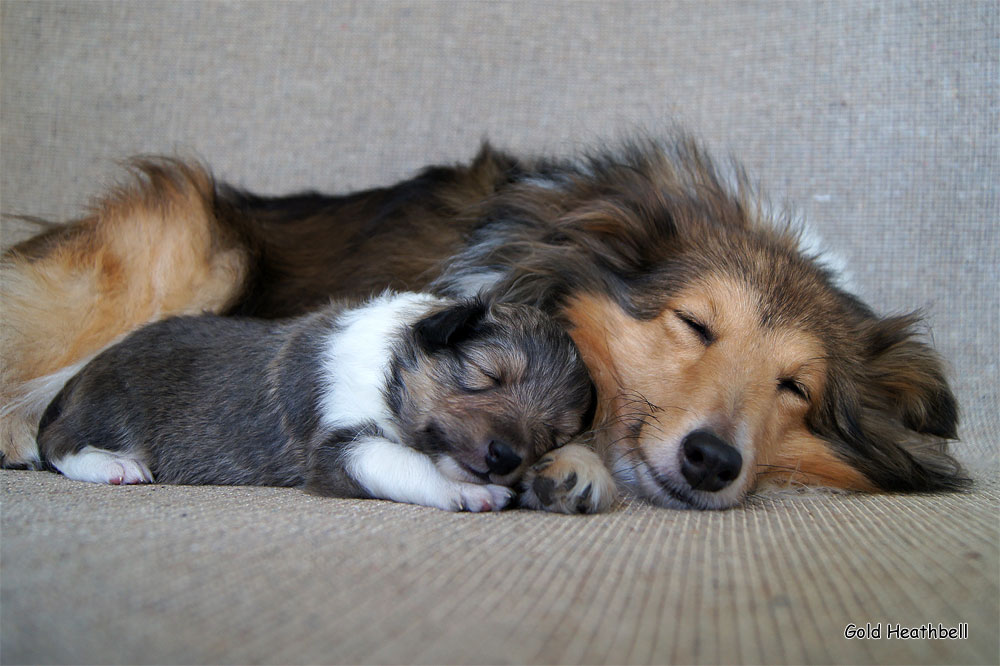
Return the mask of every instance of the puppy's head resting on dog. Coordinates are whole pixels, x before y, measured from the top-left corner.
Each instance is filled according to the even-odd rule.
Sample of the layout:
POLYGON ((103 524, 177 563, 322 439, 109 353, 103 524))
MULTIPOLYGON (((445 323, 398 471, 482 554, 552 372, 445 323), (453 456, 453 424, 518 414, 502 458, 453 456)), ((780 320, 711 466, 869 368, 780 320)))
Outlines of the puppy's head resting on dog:
POLYGON ((539 163, 478 215, 489 220, 438 283, 443 289, 461 293, 462 285, 487 282, 502 299, 536 304, 564 320, 589 366, 599 393, 595 438, 620 482, 659 504, 681 508, 724 508, 738 504, 753 488, 774 484, 814 485, 861 490, 935 490, 960 488, 968 482, 947 450, 947 441, 956 437, 957 403, 947 384, 940 357, 918 337, 916 316, 880 317, 840 286, 839 277, 805 247, 795 224, 775 213, 740 169, 723 174, 693 141, 682 138, 673 143, 641 142, 579 161, 539 163), (502 274, 489 267, 509 266, 502 274))
POLYGON ((387 399, 397 417, 405 440, 415 448, 433 457, 442 472, 460 481, 513 485, 542 454, 563 444, 590 425, 596 406, 595 392, 588 372, 567 331, 537 309, 525 305, 487 303, 477 298, 444 308, 420 321, 412 328, 406 349, 395 355, 387 399))

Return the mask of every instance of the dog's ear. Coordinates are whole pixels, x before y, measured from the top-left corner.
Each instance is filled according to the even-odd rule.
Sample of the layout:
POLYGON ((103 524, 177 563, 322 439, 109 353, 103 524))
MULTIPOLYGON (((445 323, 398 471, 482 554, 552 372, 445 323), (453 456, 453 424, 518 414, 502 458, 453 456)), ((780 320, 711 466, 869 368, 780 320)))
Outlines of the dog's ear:
POLYGON ((929 346, 917 339, 914 329, 919 320, 913 315, 874 320, 863 333, 866 346, 866 358, 859 383, 848 430, 853 430, 856 443, 866 459, 864 472, 878 485, 887 490, 923 491, 960 488, 969 484, 960 466, 948 450, 948 440, 957 439, 958 404, 946 380, 941 359, 929 346))
POLYGON ((947 383, 939 356, 929 347, 915 338, 914 329, 919 319, 912 315, 881 319, 871 327, 867 338, 869 359, 867 367, 873 392, 887 411, 894 412, 905 427, 919 433, 947 439, 957 439, 958 411, 957 402, 947 383))
POLYGON ((451 306, 419 321, 414 328, 414 333, 419 344, 430 353, 443 348, 455 346, 475 334, 479 325, 487 314, 488 306, 480 299, 471 299, 451 306))

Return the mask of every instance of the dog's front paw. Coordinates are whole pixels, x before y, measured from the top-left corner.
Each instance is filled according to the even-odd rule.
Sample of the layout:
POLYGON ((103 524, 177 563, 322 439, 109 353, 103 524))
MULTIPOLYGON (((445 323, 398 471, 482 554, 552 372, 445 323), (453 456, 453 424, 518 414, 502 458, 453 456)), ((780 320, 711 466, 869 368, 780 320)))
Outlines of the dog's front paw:
POLYGON ((498 511, 507 506, 514 497, 514 492, 509 488, 497 485, 481 485, 462 483, 459 486, 459 496, 456 510, 463 510, 473 512, 498 511))
POLYGON ((599 456, 593 450, 580 445, 568 444, 563 447, 552 451, 544 456, 524 475, 521 506, 555 512, 570 513, 598 513, 610 508, 617 496, 616 485, 609 471, 599 456))

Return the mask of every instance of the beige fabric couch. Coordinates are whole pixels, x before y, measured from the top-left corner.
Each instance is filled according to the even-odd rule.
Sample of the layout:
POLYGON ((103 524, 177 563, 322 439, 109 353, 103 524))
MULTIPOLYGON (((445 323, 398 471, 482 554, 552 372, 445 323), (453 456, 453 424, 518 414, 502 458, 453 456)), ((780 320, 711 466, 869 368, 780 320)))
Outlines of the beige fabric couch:
MULTIPOLYGON (((859 291, 881 312, 925 308, 936 345, 949 360, 964 416, 959 454, 978 483, 970 493, 935 496, 797 494, 753 498, 744 508, 714 513, 675 512, 628 501, 606 516, 571 517, 524 512, 464 516, 386 502, 322 500, 288 489, 93 486, 45 473, 2 471, 0 554, 0 660, 5 663, 483 663, 850 662, 999 663, 998 649, 998 432, 998 212, 998 80, 1000 13, 996 2, 849 2, 579 3, 545 2, 93 3, 4 1, 1 11, 2 212, 68 218, 120 173, 114 161, 131 154, 170 152, 202 157, 226 180, 270 194, 309 187, 340 191, 395 181, 430 162, 466 159, 484 136, 515 151, 563 152, 639 128, 654 131, 679 119, 721 152, 736 153, 779 199, 787 198, 849 262, 859 291), (890 640, 887 624, 968 626, 968 639, 890 640), (845 639, 848 624, 882 623, 882 639, 845 639)), ((30 225, 7 220, 2 225, 4 247, 31 233, 30 225)))

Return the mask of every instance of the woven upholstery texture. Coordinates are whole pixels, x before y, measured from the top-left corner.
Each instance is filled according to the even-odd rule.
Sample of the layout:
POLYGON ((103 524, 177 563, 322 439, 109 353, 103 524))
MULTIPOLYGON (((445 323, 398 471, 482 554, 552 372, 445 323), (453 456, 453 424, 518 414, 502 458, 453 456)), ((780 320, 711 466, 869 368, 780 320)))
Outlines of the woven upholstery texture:
POLYGON ((487 515, 459 514, 386 502, 328 500, 287 489, 148 487, 98 487, 50 475, 5 473, 3 478, 3 663, 683 663, 996 663, 996 513, 1000 489, 991 481, 973 495, 907 498, 816 495, 754 500, 745 509, 708 513, 666 511, 635 502, 594 517, 551 515, 521 511, 487 515), (968 641, 846 640, 845 626, 880 621, 909 625, 970 623, 968 641))
MULTIPOLYGON (((308 188, 343 191, 393 182, 430 163, 469 159, 483 138, 514 151, 561 154, 640 131, 655 133, 679 123, 699 134, 720 156, 737 156, 780 204, 786 202, 848 263, 856 290, 879 312, 924 311, 934 343, 946 358, 964 415, 958 454, 978 482, 972 492, 939 496, 793 494, 755 498, 737 510, 707 513, 667 511, 629 500, 602 517, 568 517, 517 511, 483 517, 382 502, 326 500, 285 489, 92 486, 45 473, 0 471, 0 663, 831 663, 999 663, 1000 460, 1000 267, 1000 6, 995 2, 252 2, 5 2, 0 9, 0 211, 63 220, 81 214, 88 200, 122 175, 117 160, 139 153, 169 153, 202 158, 221 179, 268 194, 308 188), (970 625, 967 640, 847 640, 845 626, 868 623, 970 625)), ((32 224, 7 218, 0 227, 4 248, 33 233, 32 224)))

